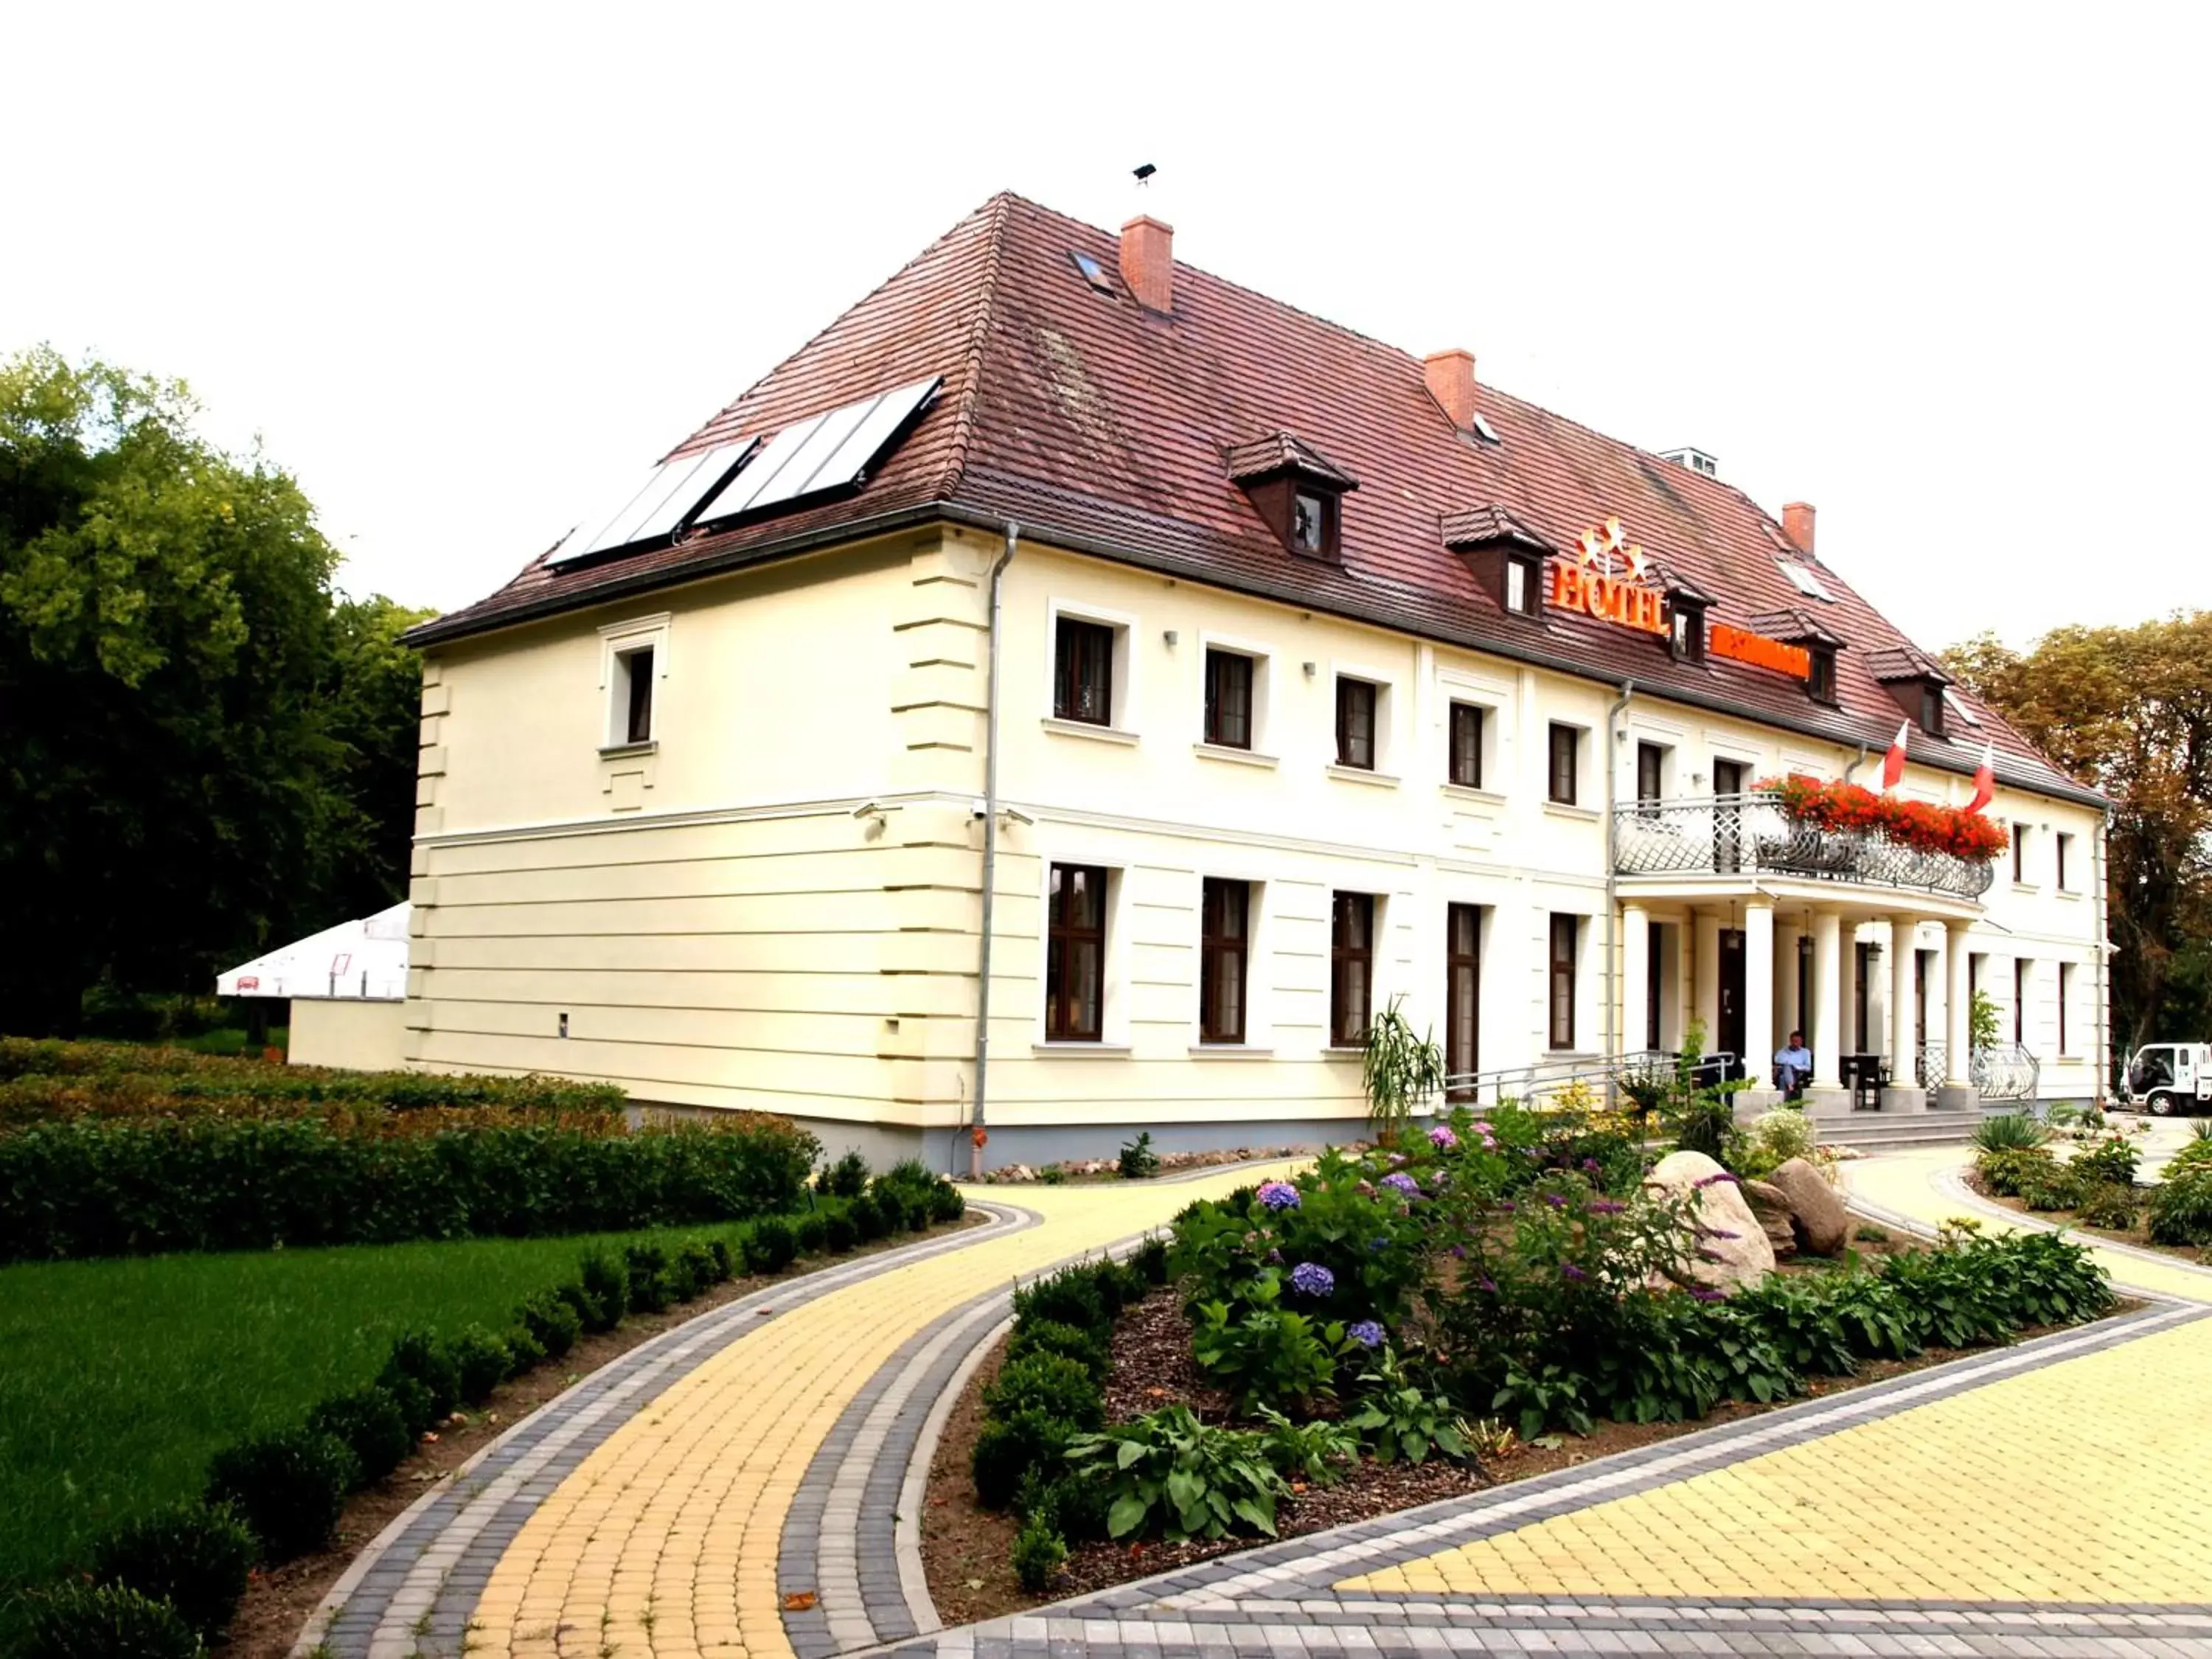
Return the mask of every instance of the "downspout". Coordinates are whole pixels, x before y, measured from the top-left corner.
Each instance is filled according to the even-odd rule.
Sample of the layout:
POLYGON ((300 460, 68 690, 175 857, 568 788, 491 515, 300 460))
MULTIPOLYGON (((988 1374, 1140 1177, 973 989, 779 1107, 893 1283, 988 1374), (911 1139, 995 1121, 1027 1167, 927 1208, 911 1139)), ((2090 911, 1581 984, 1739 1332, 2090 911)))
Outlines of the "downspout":
POLYGON ((2102 816, 2095 839, 2094 866, 2095 932, 2094 943, 2096 1019, 2094 1050, 2097 1069, 2092 1102, 2100 1111, 2105 1106, 2113 1075, 2113 1050, 2109 1024, 2108 987, 2112 948, 2108 935, 2108 892, 2106 871, 2107 854, 2106 843, 2112 816, 2109 807, 2102 816))
POLYGON ((1615 722, 1633 699, 1635 682, 1632 679, 1621 683, 1620 698, 1607 711, 1605 727, 1605 776, 1604 830, 1606 897, 1603 988, 1607 1104, 1609 1110, 1614 1105, 1617 1015, 1615 952, 1617 946, 1617 834, 1615 808, 1617 788, 1615 722))
POLYGON ((981 927, 969 1178, 979 1179, 982 1172, 985 1125, 998 819, 998 762, 996 740, 1000 632, 1000 601, 1003 574, 1017 550, 1020 526, 1010 519, 1004 526, 1005 548, 991 569, 989 582, 987 693, 985 726, 984 837, 982 854, 981 927))
POLYGON ((1842 782, 1850 783, 1855 772, 1868 761, 1870 751, 1869 745, 1863 741, 1859 745, 1858 757, 1848 764, 1843 775, 1842 782))

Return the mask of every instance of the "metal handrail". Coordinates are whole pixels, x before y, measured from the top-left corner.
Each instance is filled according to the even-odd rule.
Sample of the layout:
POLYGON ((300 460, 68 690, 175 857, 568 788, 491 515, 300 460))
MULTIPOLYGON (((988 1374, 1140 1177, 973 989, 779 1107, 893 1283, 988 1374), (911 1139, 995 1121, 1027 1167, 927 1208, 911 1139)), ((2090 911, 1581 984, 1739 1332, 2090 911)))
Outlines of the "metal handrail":
MULTIPOLYGON (((1625 1082, 1674 1075, 1680 1056, 1668 1050, 1645 1049, 1605 1060, 1568 1059, 1481 1072, 1449 1074, 1441 1102, 1444 1107, 1470 1104, 1498 1104, 1509 1100, 1529 1104, 1581 1083, 1601 1103, 1609 1090, 1625 1082)), ((1702 1054, 1693 1066, 1701 1073, 1710 1073, 1715 1082, 1727 1076, 1739 1057, 1730 1052, 1702 1054)))
POLYGON ((1783 808, 1775 791, 1751 791, 1740 793, 1623 802, 1615 805, 1615 873, 1625 876, 1703 874, 1780 876, 1925 891, 1978 901, 1994 880, 1990 862, 1908 848, 1874 835, 1824 830, 1794 819, 1783 808))
MULTIPOLYGON (((2039 1097, 2039 1059, 2023 1045, 2010 1043, 1975 1048, 1969 1057, 1969 1080, 1984 1100, 2032 1100, 2039 1097)), ((1923 1045, 1917 1058, 1917 1078, 1931 1096, 1948 1080, 1948 1042, 1932 1040, 1923 1045)))

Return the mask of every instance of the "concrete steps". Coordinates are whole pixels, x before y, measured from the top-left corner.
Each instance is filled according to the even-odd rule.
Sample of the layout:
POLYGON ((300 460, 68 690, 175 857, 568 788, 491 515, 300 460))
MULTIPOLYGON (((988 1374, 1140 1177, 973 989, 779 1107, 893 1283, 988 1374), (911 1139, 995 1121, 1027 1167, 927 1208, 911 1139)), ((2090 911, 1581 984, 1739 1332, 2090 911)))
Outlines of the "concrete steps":
POLYGON ((1978 1109, 1957 1110, 1875 1111, 1817 1115, 1814 1125, 1822 1143, 1848 1146, 1861 1151, 1891 1150, 1925 1146, 1963 1143, 1969 1140, 1984 1119, 1978 1109))

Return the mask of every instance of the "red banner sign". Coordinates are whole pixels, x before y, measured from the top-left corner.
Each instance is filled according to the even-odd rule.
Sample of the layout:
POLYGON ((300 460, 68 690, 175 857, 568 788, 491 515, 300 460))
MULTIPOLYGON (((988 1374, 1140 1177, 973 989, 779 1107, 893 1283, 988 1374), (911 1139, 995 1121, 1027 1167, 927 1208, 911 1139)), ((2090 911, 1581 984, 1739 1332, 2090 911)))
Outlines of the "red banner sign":
POLYGON ((1784 643, 1717 621, 1710 628, 1708 647, 1710 653, 1808 680, 1811 671, 1810 653, 1804 647, 1784 643))

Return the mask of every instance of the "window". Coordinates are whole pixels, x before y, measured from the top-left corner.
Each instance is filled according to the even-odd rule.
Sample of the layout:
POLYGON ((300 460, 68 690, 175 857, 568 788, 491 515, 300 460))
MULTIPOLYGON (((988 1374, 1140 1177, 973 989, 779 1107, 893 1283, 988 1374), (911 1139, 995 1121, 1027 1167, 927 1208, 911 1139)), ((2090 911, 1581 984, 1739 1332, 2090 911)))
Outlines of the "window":
POLYGON ((1291 544, 1297 550, 1319 556, 1328 546, 1327 521, 1330 503, 1325 496, 1316 492, 1297 491, 1293 495, 1291 544))
POLYGON ((1205 742, 1219 746, 1249 750, 1253 747, 1253 725, 1255 663, 1249 656, 1211 647, 1206 654, 1205 706, 1205 742))
POLYGON ((1554 913, 1550 920, 1549 988, 1549 1047, 1554 1050, 1571 1050, 1576 1045, 1576 978, 1578 918, 1571 914, 1554 913))
POLYGON ((1538 609, 1536 599, 1538 586, 1535 565, 1533 561, 1508 555, 1504 561, 1505 607, 1509 611, 1525 616, 1536 615, 1538 609))
POLYGON ((1364 1045, 1370 1020, 1372 993, 1371 975, 1375 900, 1371 895, 1339 892, 1333 895, 1331 957, 1330 1041, 1334 1047, 1353 1048, 1364 1045))
POLYGON ((1445 1068, 1449 1076, 1465 1076, 1479 1070, 1480 908, 1471 904, 1454 903, 1448 906, 1446 936, 1445 1068))
POLYGON ((1809 667, 1807 684, 1808 695, 1816 701, 1832 704, 1837 702, 1835 653, 1832 648, 1818 645, 1808 647, 1809 667))
POLYGON ((1970 726, 1978 726, 1982 723, 1971 708, 1951 688, 1946 688, 1943 696, 1948 713, 1955 715, 1970 726))
POLYGON ((1337 763, 1340 766, 1373 771, 1376 763, 1376 719, 1379 688, 1369 682, 1341 677, 1337 679, 1336 719, 1337 763))
POLYGON ((2069 890, 2069 860, 2074 836, 2071 833, 2059 832, 2055 836, 2055 884, 2057 890, 2069 890))
POLYGON ((2027 958, 2014 958, 2013 1024, 2014 1044, 2024 1047, 2027 1030, 2026 1012, 2032 972, 2032 963, 2027 958))
POLYGON ((1061 615, 1057 620, 1054 713, 1057 718, 1104 726, 1111 724, 1113 667, 1115 629, 1109 626, 1061 615))
POLYGON ((1702 663, 1705 659, 1705 607, 1677 598, 1671 602, 1670 634, 1670 649, 1678 659, 1691 663, 1702 663))
POLYGON ((1941 737, 1944 735, 1944 702, 1942 688, 1931 682, 1923 681, 1920 684, 1918 719, 1923 731, 1931 735, 1941 737))
POLYGON ((1485 710, 1482 706, 1455 702, 1449 707, 1449 781, 1453 784, 1479 790, 1482 786, 1482 743, 1485 710))
POLYGON ((1658 817, 1657 804, 1663 797, 1663 775, 1666 750, 1662 745, 1648 742, 1638 742, 1637 749, 1637 794, 1640 816, 1650 818, 1658 817))
POLYGON ((1204 1043, 1241 1043, 1245 1041, 1247 968, 1249 951, 1249 884, 1241 881, 1206 878, 1202 884, 1200 931, 1200 1036, 1204 1043))
POLYGON ((1549 726, 1549 765, 1548 799, 1554 803, 1574 805, 1577 799, 1577 763, 1581 732, 1578 727, 1555 722, 1549 726))
POLYGON ((2071 1052, 2069 1012, 2069 1006, 2073 995, 2075 964, 2060 963, 2058 969, 2058 992, 2057 1006, 2057 1031, 2058 1053, 2062 1057, 2071 1052))
POLYGON ((1054 864, 1050 872, 1046 981, 1046 1036, 1048 1041, 1100 1041, 1102 1029, 1107 874, 1101 867, 1054 864))
POLYGON ((1803 594, 1827 602, 1833 602, 1833 597, 1811 569, 1796 561, 1777 559, 1778 567, 1787 579, 1803 594))
POLYGON ((1664 981, 1664 924, 1649 921, 1646 961, 1646 1024, 1644 1047, 1651 1052, 1662 1050, 1662 998, 1664 981))
POLYGON ((2025 848, 2028 826, 2023 823, 2015 823, 2011 825, 2012 880, 2015 885, 2024 884, 2026 866, 2025 848))
POLYGON ((1070 250, 1070 258, 1088 284, 1097 292, 1112 297, 1115 292, 1098 260, 1079 251, 1070 250))
POLYGON ((619 729, 619 742, 640 745, 653 741, 653 712, 655 650, 651 645, 617 653, 618 677, 623 716, 619 729))

